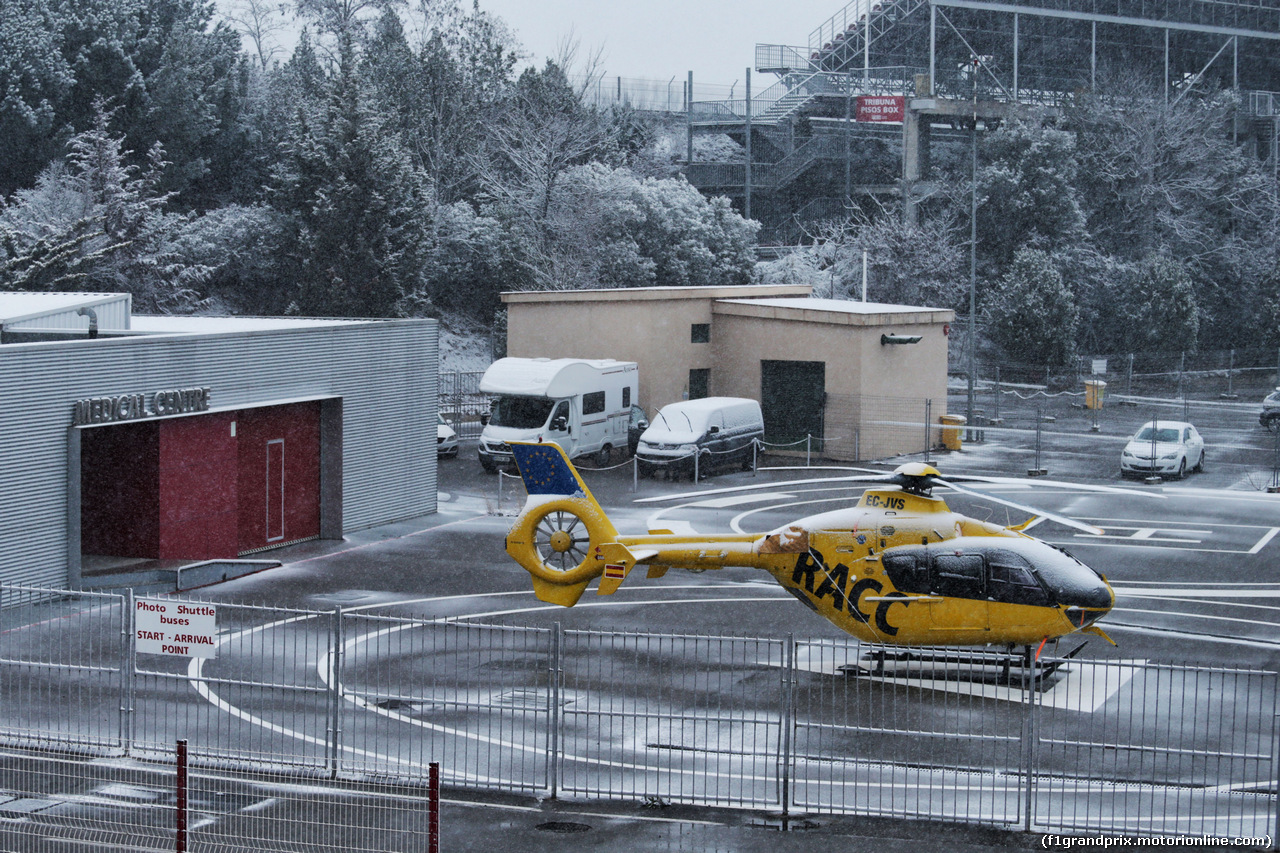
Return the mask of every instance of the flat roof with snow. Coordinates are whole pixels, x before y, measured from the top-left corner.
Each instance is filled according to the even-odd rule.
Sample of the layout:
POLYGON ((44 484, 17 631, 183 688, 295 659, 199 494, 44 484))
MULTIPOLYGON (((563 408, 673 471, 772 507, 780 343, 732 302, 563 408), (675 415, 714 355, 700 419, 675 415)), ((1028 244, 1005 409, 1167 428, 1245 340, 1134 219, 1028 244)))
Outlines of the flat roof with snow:
POLYGON ((660 286, 531 292, 505 292, 500 295, 504 303, 523 303, 647 301, 686 299, 708 300, 713 299, 739 298, 752 300, 770 297, 806 297, 813 289, 807 285, 743 285, 739 286, 682 287, 660 286))
POLYGON ((847 325, 897 325, 919 323, 942 323, 954 321, 955 313, 949 309, 822 298, 801 298, 772 297, 755 299, 718 299, 713 304, 713 312, 719 314, 847 325))
POLYGON ((218 317, 179 315, 133 315, 132 329, 134 333, 171 334, 194 333, 227 333, 306 328, 375 322, 367 319, 287 318, 259 317, 218 317))

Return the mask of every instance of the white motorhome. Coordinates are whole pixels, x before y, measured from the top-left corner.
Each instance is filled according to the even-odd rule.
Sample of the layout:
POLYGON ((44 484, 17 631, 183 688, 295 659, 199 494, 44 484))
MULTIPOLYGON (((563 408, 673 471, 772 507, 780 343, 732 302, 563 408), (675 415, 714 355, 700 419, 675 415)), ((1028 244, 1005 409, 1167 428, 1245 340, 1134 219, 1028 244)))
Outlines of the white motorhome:
POLYGON ((522 358, 509 357, 498 360, 486 370, 478 390, 496 396, 491 405, 490 417, 481 435, 478 452, 482 467, 491 473, 512 463, 510 441, 545 441, 558 443, 570 458, 593 454, 598 464, 607 464, 613 449, 628 447, 628 429, 632 407, 638 400, 638 364, 613 360, 522 358))

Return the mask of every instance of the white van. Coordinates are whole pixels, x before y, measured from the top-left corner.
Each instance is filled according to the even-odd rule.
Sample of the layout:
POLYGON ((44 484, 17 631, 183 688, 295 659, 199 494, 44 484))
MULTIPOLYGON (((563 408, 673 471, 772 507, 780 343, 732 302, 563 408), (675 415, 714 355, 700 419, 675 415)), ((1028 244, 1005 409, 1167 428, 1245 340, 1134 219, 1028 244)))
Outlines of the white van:
POLYGON ((512 464, 511 441, 545 441, 558 443, 570 458, 593 454, 597 464, 606 465, 614 448, 627 448, 631 409, 638 396, 638 364, 613 360, 522 358, 509 357, 498 360, 487 369, 478 388, 483 393, 496 395, 480 439, 478 452, 481 465, 490 473, 512 464))
POLYGON ((682 473, 694 474, 694 457, 697 456, 699 476, 711 469, 733 466, 750 469, 755 459, 754 443, 763 440, 764 430, 761 408, 757 401, 745 398, 711 397, 673 403, 663 408, 652 420, 649 427, 641 434, 636 453, 638 473, 644 477, 664 468, 673 476, 682 473))

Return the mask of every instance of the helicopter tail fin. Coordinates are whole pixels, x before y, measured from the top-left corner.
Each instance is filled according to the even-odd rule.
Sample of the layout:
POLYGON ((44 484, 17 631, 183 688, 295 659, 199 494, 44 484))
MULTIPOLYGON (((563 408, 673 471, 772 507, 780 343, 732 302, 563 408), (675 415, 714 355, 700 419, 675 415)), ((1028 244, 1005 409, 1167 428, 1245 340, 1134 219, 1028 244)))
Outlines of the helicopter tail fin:
POLYGON ((506 537, 506 552, 531 574, 535 595, 541 600, 565 606, 575 605, 590 582, 605 575, 602 585, 612 585, 605 594, 615 591, 637 560, 625 547, 616 543, 617 531, 559 445, 552 443, 512 443, 513 454, 528 494, 526 505, 506 537))

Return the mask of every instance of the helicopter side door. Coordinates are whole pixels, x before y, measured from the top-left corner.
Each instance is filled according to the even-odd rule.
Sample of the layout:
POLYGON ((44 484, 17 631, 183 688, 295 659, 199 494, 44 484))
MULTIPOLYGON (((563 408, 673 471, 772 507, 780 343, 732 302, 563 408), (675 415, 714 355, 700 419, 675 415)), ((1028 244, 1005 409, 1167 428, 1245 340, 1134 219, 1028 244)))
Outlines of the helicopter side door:
POLYGON ((989 629, 989 607, 986 588, 986 566, 982 555, 932 550, 929 562, 930 595, 941 598, 929 604, 933 630, 942 632, 984 630, 989 629))
POLYGON ((1050 597, 1035 577, 1030 563, 1021 555, 1008 550, 993 550, 987 555, 989 571, 988 590, 993 609, 999 613, 999 621, 1002 626, 1012 628, 1028 627, 1040 624, 1043 619, 1043 609, 1052 605, 1050 597))

